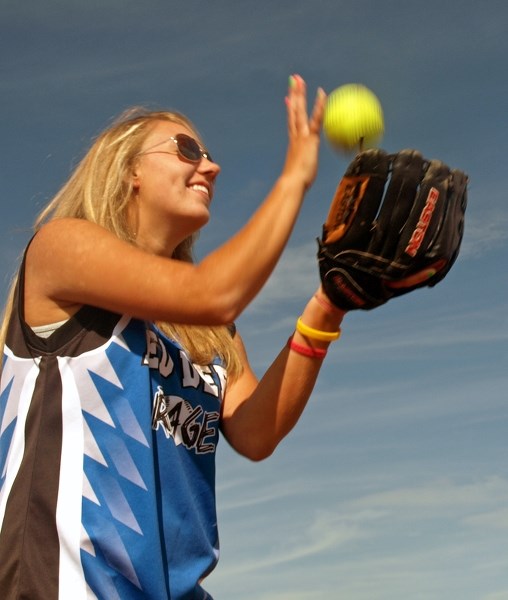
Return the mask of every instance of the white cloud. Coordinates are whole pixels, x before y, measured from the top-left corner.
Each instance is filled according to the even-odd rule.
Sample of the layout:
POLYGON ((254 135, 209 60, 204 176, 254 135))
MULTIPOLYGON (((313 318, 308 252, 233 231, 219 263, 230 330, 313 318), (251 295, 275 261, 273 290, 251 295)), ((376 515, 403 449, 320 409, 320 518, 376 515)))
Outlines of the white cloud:
POLYGON ((461 250, 461 259, 477 258, 504 245, 508 242, 508 211, 499 208, 490 209, 472 214, 466 213, 466 229, 461 250))
POLYGON ((508 529, 508 508, 502 507, 491 511, 483 512, 466 517, 463 522, 473 527, 499 529, 508 529))
POLYGON ((275 270, 262 291, 251 306, 251 310, 268 310, 276 304, 280 306, 286 302, 290 302, 311 296, 319 284, 319 276, 316 255, 316 243, 314 242, 286 248, 275 270))
MULTIPOLYGON (((360 600, 406 598, 428 600, 439 600, 457 597, 458 590, 479 585, 483 590, 490 578, 492 591, 496 588, 492 575, 508 565, 508 556, 498 556, 505 535, 498 529, 491 538, 496 513, 507 514, 504 508, 508 499, 508 480, 493 475, 484 479, 459 482, 451 480, 429 480, 419 485, 389 489, 348 501, 340 500, 340 493, 334 502, 328 487, 324 491, 327 503, 316 489, 313 495, 327 508, 313 508, 309 490, 306 510, 300 512, 297 522, 292 520, 294 510, 286 503, 288 511, 276 515, 266 507, 254 519, 250 513, 243 532, 238 523, 227 526, 228 536, 239 529, 241 536, 247 535, 252 552, 244 556, 241 540, 236 540, 235 560, 220 568, 213 581, 222 582, 234 594, 235 587, 226 582, 243 581, 243 598, 324 600, 332 597, 360 600), (492 515, 484 520, 476 516, 488 514, 492 515), (461 579, 457 581, 455 574, 463 571, 461 579)), ((503 599, 502 586, 485 600, 503 599)))
POLYGON ((508 480, 498 476, 492 476, 484 480, 468 482, 460 484, 447 479, 427 482, 423 485, 390 490, 366 496, 355 501, 354 505, 362 507, 391 509, 397 511, 400 519, 402 510, 437 511, 440 516, 446 511, 452 510, 457 515, 464 510, 476 510, 478 506, 487 506, 500 504, 504 505, 508 503, 508 480))

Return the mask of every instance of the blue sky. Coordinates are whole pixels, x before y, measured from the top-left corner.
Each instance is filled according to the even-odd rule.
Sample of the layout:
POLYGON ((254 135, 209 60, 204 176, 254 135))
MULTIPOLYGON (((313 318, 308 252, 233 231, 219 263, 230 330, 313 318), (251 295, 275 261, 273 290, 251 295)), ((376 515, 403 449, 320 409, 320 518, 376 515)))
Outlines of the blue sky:
MULTIPOLYGON (((0 220, 1 299, 36 214, 58 189, 95 135, 123 110, 134 105, 175 108, 193 118, 222 169, 211 222, 202 234, 196 252, 201 257, 234 233, 256 208, 282 167, 286 142, 284 97, 289 73, 301 73, 313 94, 318 85, 329 91, 344 83, 359 82, 373 89, 382 102, 386 122, 384 149, 418 148, 427 158, 438 158, 470 174, 469 203, 463 247, 456 265, 441 285, 400 298, 377 310, 347 315, 341 340, 331 348, 312 398, 298 426, 268 461, 254 465, 233 453, 223 441, 218 454, 218 495, 222 558, 206 587, 219 600, 508 600, 508 374, 507 229, 506 182, 508 79, 508 4, 503 0, 449 2, 401 0, 256 0, 143 0, 0 0, 0 68, 2 216, 0 220)), ((319 176, 308 197, 286 252, 265 289, 238 322, 256 371, 261 374, 291 333, 297 316, 318 283, 314 243, 347 160, 323 143, 319 176)))

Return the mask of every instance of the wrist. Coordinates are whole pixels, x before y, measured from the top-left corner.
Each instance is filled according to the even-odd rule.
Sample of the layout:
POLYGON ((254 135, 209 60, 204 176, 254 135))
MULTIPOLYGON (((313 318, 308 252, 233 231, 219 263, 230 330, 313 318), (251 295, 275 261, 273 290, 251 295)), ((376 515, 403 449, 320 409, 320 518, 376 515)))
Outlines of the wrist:
POLYGON ((311 327, 332 332, 337 331, 340 327, 346 312, 332 304, 320 287, 309 301, 302 314, 303 321, 311 327))
POLYGON ((301 355, 306 357, 320 360, 324 359, 327 353, 327 347, 322 348, 322 347, 313 346, 307 343, 301 344, 296 341, 294 337, 298 334, 296 332, 288 338, 287 345, 288 349, 293 351, 301 355))
POLYGON ((295 342, 310 345, 315 348, 325 349, 340 336, 340 328, 345 312, 339 309, 330 303, 326 296, 318 290, 314 296, 310 299, 301 315, 297 321, 296 331, 294 332, 295 342))
POLYGON ((285 165, 277 180, 277 185, 283 189, 285 193, 290 192, 303 197, 309 186, 306 181, 301 175, 300 171, 287 165, 285 165))
POLYGON ((321 307, 325 312, 331 316, 336 318, 342 320, 347 311, 340 308, 333 303, 329 298, 324 289, 320 286, 314 295, 313 298, 321 307))
POLYGON ((330 343, 336 340, 340 337, 341 331, 339 327, 337 327, 332 331, 321 328, 319 329, 304 322, 301 316, 297 319, 296 326, 296 331, 305 338, 313 341, 320 342, 330 343))
POLYGON ((295 331, 288 341, 287 348, 299 354, 311 358, 321 360, 326 356, 328 347, 331 343, 339 339, 341 332, 340 326, 345 312, 331 304, 324 294, 320 294, 318 290, 314 296, 310 299, 301 316, 297 319, 295 331))

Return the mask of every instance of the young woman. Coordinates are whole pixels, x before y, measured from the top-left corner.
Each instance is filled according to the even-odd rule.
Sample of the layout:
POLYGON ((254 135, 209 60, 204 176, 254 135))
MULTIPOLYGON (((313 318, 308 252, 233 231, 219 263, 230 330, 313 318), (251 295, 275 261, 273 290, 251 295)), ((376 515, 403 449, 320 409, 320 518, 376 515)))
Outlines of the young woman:
POLYGON ((99 136, 72 176, 40 216, 6 308, 0 343, 4 346, 0 393, 0 587, 4 600, 21 598, 184 599, 209 597, 200 584, 218 561, 218 542, 215 507, 215 449, 220 429, 233 448, 253 461, 267 458, 298 420, 311 393, 329 342, 337 337, 343 313, 330 304, 320 288, 309 301, 300 319, 301 325, 258 382, 233 323, 264 285, 287 243, 306 192, 316 175, 325 94, 319 89, 311 114, 307 114, 305 82, 293 75, 286 100, 289 142, 284 167, 272 190, 245 226, 232 238, 198 264, 191 262, 193 236, 208 222, 216 178, 220 170, 187 117, 169 112, 143 112, 129 115, 99 136))

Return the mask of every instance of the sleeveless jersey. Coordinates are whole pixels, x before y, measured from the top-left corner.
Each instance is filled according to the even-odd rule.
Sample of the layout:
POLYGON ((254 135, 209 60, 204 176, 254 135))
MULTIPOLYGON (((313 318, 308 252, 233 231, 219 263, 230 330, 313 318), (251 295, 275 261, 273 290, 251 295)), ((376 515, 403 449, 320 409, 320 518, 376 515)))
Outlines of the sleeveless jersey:
POLYGON ((200 583, 218 561, 218 539, 215 500, 215 451, 218 440, 220 408, 226 381, 225 369, 219 362, 203 367, 192 364, 182 348, 149 323, 86 306, 47 339, 37 337, 23 320, 23 269, 4 353, 0 393, 0 595, 3 600, 72 600, 210 599, 200 583))

